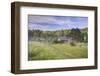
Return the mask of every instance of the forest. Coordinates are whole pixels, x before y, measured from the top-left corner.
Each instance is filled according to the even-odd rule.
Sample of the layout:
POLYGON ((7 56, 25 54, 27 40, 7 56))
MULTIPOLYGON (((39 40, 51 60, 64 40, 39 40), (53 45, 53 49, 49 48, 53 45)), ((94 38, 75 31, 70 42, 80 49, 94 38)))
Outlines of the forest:
MULTIPOLYGON (((56 44, 57 40, 58 42, 60 38, 61 42, 65 40, 65 41, 69 39, 71 40, 69 41, 74 41, 87 43, 88 35, 87 31, 89 30, 87 28, 81 29, 76 28, 75 30, 74 28, 70 30, 63 30, 49 31, 35 30, 28 30, 28 36, 30 41, 38 41, 49 42, 53 42, 51 43, 55 42, 56 44)), ((59 41, 58 43, 60 43, 59 41)))

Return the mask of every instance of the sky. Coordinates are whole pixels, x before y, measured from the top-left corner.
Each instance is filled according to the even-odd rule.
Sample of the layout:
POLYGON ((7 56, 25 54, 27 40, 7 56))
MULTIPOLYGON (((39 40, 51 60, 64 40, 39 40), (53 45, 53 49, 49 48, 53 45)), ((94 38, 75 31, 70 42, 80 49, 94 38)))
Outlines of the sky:
POLYGON ((28 29, 30 30, 34 30, 32 29, 36 30, 36 29, 44 31, 52 31, 61 30, 64 29, 62 30, 66 29, 79 28, 80 29, 88 27, 88 17, 84 17, 72 16, 53 16, 47 15, 49 16, 45 15, 28 15, 28 29))

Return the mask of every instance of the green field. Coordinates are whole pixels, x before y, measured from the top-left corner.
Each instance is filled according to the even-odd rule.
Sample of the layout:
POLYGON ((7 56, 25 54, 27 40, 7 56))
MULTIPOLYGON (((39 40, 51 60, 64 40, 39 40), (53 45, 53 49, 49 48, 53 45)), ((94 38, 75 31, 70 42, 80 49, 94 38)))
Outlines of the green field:
POLYGON ((74 46, 70 45, 71 44, 65 43, 61 44, 61 43, 56 44, 44 43, 37 42, 29 41, 28 46, 28 60, 45 60, 60 59, 72 59, 87 58, 88 56, 88 52, 87 47, 84 43, 82 44, 83 43, 78 43, 74 46))

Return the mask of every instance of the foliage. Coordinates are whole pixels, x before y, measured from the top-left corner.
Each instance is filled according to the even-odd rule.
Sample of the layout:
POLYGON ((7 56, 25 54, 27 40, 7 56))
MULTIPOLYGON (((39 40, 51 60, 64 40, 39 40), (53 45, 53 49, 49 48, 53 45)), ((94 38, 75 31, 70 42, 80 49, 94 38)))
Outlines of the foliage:
POLYGON ((75 42, 70 42, 71 47, 72 46, 76 46, 75 42))
POLYGON ((72 40, 75 40, 81 42, 83 37, 82 38, 82 33, 81 32, 77 27, 76 29, 72 29, 69 35, 74 39, 72 40))
POLYGON ((55 40, 55 41, 52 42, 54 43, 65 43, 62 41, 55 40))
POLYGON ((40 39, 40 41, 44 39, 45 41, 52 42, 59 43, 59 41, 57 41, 57 38, 65 36, 68 37, 70 37, 74 40, 78 42, 87 42, 88 41, 87 28, 83 29, 74 28, 72 29, 67 30, 69 29, 64 30, 62 29, 63 30, 49 31, 36 30, 32 29, 34 30, 28 30, 28 34, 29 40, 32 39, 34 40, 32 41, 39 41, 40 39), (56 39, 56 40, 55 41, 55 39, 56 39))

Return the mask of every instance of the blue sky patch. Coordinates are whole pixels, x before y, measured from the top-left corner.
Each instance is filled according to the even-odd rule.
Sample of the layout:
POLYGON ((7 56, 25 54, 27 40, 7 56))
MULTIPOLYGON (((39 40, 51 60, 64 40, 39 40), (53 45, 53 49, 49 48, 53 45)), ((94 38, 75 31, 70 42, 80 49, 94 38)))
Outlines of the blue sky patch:
POLYGON ((88 17, 84 17, 72 16, 53 16, 39 15, 28 15, 28 26, 29 28, 27 29, 33 30, 34 29, 35 30, 36 29, 44 31, 53 31, 65 29, 79 28, 80 29, 88 27, 88 17))

